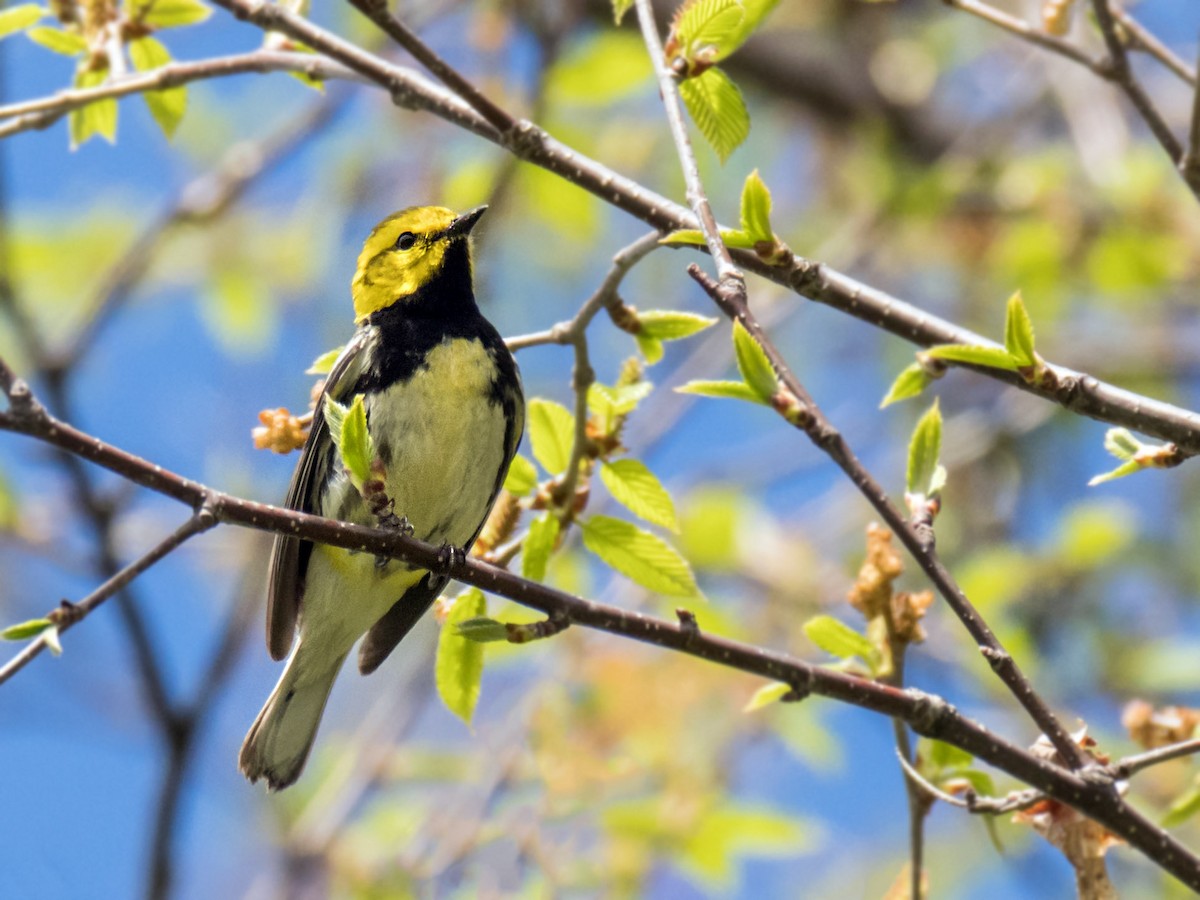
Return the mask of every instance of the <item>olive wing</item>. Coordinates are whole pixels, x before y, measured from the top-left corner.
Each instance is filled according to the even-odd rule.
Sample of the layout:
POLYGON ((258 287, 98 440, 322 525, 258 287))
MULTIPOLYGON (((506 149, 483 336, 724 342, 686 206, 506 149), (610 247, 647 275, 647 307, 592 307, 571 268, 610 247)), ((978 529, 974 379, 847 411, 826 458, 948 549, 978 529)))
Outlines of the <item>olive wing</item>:
MULTIPOLYGON (((369 337, 366 328, 357 332, 335 361, 316 404, 308 437, 286 495, 285 506, 291 510, 314 513, 331 448, 331 438, 322 413, 326 396, 341 402, 350 391, 361 373, 369 337)), ((313 547, 310 541, 276 534, 269 573, 266 636, 269 653, 276 661, 286 657, 292 644, 303 595, 305 575, 313 547)))

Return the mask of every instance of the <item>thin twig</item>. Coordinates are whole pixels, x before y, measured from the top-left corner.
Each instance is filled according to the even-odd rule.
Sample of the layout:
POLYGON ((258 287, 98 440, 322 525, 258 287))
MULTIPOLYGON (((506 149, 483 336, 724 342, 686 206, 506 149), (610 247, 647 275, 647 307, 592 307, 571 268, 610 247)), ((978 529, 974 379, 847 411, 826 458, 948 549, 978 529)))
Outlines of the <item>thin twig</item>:
POLYGON ((439 572, 570 622, 691 655, 721 665, 793 685, 796 694, 815 693, 905 720, 919 734, 950 743, 1095 819, 1193 889, 1200 890, 1200 859, 1138 812, 1114 801, 1107 787, 1021 749, 958 713, 945 701, 919 691, 899 689, 807 663, 779 653, 704 633, 674 622, 580 598, 471 558, 447 560, 441 549, 390 530, 373 529, 236 498, 187 479, 108 444, 52 417, 32 399, 0 414, 0 428, 25 434, 94 462, 131 481, 192 506, 205 502, 218 521, 292 536, 403 561, 439 572))
POLYGON ((1113 15, 1130 38, 1130 49, 1140 49, 1154 58, 1192 88, 1197 86, 1197 72, 1189 67, 1185 62, 1126 10, 1118 6, 1112 9, 1113 15))
POLYGON ((248 53, 214 58, 196 62, 173 62, 150 72, 131 75, 96 87, 65 90, 51 96, 0 106, 0 139, 23 131, 48 127, 72 111, 105 99, 113 99, 179 86, 196 81, 245 73, 261 73, 279 71, 301 73, 317 79, 360 80, 358 76, 342 65, 317 55, 267 50, 259 50, 248 53))
POLYGON ((909 783, 933 798, 975 814, 994 815, 1016 812, 1030 807, 1046 799, 1046 795, 1038 790, 1026 790, 1013 793, 1003 798, 982 797, 972 791, 967 792, 962 796, 957 796, 942 790, 927 779, 897 750, 897 757, 909 783))
POLYGON ((1200 84, 1193 87, 1193 103, 1191 115, 1187 150, 1179 165, 1180 170, 1183 177, 1194 191, 1200 191, 1200 84))
MULTIPOLYGON (((519 158, 554 173, 655 228, 666 231, 696 227, 692 212, 567 146, 531 123, 518 122, 519 139, 506 139, 459 98, 410 71, 392 65, 275 4, 256 4, 246 0, 214 0, 215 4, 267 30, 280 31, 335 59, 389 92, 398 107, 427 111, 504 147, 519 158)), ((747 251, 732 252, 736 264, 811 299, 830 306, 920 346, 950 343, 975 344, 988 342, 980 336, 819 262, 798 257, 788 266, 769 266, 747 251)), ((1060 405, 1075 413, 1175 443, 1186 453, 1200 453, 1200 414, 1121 389, 1060 365, 1048 364, 1053 384, 1027 381, 1017 373, 998 369, 971 368, 978 373, 1060 405)))
MULTIPOLYGON (((192 537, 216 526, 217 520, 203 505, 196 513, 144 555, 121 569, 97 588, 77 603, 62 606, 56 616, 58 633, 64 633, 129 584, 138 576, 192 537)), ((39 636, 28 644, 16 655, 0 668, 0 684, 4 683, 40 654, 48 646, 44 637, 39 636)))
POLYGON ((1114 779, 1125 780, 1141 770, 1172 760, 1200 753, 1200 738, 1197 738, 1169 745, 1125 758, 1107 768, 1114 779))
POLYGON ((1108 77, 1103 61, 1093 58, 1085 51, 1068 41, 1044 31, 1019 18, 1006 13, 978 0, 942 0, 946 5, 962 10, 1023 39, 1032 44, 1079 63, 1101 77, 1108 77))
POLYGON ((501 134, 509 133, 517 123, 515 119, 488 98, 411 31, 404 23, 390 13, 386 3, 381 0, 349 0, 350 4, 361 12, 423 65, 430 72, 478 113, 501 134))

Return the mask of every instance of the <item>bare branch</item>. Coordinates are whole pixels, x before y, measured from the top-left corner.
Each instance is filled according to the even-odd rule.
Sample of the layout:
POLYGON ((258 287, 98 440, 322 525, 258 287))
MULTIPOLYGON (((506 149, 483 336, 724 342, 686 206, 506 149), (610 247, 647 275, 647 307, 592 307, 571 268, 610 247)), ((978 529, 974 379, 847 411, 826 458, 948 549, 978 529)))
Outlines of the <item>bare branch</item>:
MULTIPOLYGON (((60 633, 67 631, 114 595, 123 589, 137 577, 190 538, 215 526, 218 522, 210 510, 201 505, 200 509, 182 525, 148 552, 116 573, 78 603, 64 605, 51 614, 60 633)), ((45 638, 39 637, 32 641, 7 663, 0 668, 0 685, 8 680, 48 647, 45 638)))

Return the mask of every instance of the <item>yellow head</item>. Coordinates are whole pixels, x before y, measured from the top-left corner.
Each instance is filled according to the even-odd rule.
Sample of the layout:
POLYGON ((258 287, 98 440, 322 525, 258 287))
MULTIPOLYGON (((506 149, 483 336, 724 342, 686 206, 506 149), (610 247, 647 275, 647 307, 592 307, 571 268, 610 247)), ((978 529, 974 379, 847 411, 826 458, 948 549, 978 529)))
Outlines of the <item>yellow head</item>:
POLYGON ((487 207, 482 206, 460 215, 444 207, 412 207, 394 214, 378 224, 367 239, 360 254, 352 288, 356 320, 361 322, 373 313, 412 298, 442 275, 448 264, 463 271, 449 272, 457 279, 464 277, 468 291, 470 284, 470 263, 466 245, 469 232, 487 207), (451 250, 461 249, 461 257, 451 250))

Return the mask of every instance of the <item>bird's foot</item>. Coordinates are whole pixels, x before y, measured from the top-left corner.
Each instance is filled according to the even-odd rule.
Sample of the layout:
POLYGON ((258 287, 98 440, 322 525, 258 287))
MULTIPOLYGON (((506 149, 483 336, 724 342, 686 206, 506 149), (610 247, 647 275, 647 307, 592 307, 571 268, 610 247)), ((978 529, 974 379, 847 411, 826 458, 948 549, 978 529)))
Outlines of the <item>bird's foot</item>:
POLYGON ((451 569, 455 566, 464 563, 467 557, 466 551, 449 543, 444 543, 439 550, 438 559, 438 568, 444 573, 448 574, 451 569))
MULTIPOLYGON (((407 537, 412 537, 415 529, 406 516, 397 517, 392 511, 378 517, 378 526, 382 529, 397 532, 407 537)), ((375 566, 378 571, 386 568, 391 559, 383 556, 377 556, 375 560, 375 566)))

